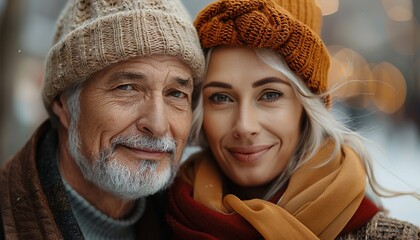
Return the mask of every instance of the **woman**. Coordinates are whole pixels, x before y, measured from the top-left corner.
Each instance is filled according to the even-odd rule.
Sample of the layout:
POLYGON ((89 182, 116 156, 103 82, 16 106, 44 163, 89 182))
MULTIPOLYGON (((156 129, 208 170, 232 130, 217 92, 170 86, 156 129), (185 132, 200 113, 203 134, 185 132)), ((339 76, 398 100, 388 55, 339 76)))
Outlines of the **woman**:
POLYGON ((359 135, 340 124, 329 111, 330 102, 327 89, 328 53, 319 37, 321 13, 312 0, 291 1, 233 0, 221 0, 210 5, 199 14, 195 23, 203 46, 207 52, 207 73, 203 82, 199 105, 194 113, 194 123, 192 134, 203 149, 186 161, 168 194, 169 205, 166 217, 176 239, 383 239, 419 239, 420 230, 414 225, 385 217, 378 207, 366 196, 366 176, 376 192, 383 190, 376 182, 370 170, 370 159, 359 135))

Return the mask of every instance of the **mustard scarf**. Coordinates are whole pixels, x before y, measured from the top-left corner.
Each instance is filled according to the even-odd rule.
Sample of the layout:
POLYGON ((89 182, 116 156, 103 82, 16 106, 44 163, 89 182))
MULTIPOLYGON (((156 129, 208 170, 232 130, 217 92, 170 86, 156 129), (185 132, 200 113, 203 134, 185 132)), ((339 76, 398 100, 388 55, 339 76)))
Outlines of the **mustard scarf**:
POLYGON ((204 205, 213 210, 227 214, 237 213, 247 220, 266 239, 335 239, 356 211, 364 197, 366 178, 364 168, 358 156, 350 148, 343 146, 340 154, 334 157, 328 164, 324 164, 325 159, 330 155, 334 146, 330 143, 325 146, 308 162, 299 168, 291 177, 286 190, 277 204, 260 199, 242 200, 231 194, 223 196, 222 174, 214 164, 210 157, 203 154, 195 155, 194 167, 181 172, 183 178, 193 185, 193 198, 204 205))

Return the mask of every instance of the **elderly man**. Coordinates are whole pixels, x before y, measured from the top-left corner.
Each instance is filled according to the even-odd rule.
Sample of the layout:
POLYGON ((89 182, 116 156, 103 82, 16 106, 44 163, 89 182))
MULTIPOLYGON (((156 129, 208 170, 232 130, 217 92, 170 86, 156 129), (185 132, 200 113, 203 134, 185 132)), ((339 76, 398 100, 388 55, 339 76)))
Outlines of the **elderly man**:
POLYGON ((58 21, 54 42, 47 58, 43 98, 51 119, 43 123, 24 147, 1 168, 0 183, 0 203, 1 213, 0 238, 11 239, 158 239, 161 232, 157 229, 159 220, 154 214, 159 210, 145 197, 153 194, 170 184, 178 168, 180 158, 188 137, 192 118, 193 94, 204 67, 204 60, 197 36, 183 5, 177 0, 69 0, 58 21))

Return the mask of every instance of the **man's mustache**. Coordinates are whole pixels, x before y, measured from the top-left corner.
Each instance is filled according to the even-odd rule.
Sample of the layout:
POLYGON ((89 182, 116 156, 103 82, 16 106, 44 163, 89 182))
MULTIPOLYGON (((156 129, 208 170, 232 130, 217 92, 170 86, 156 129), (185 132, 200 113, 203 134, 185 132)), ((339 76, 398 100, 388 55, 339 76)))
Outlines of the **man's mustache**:
POLYGON ((124 135, 116 137, 112 141, 112 150, 118 145, 122 145, 128 147, 134 148, 145 149, 153 151, 165 152, 169 153, 173 155, 176 151, 176 144, 175 140, 171 137, 167 136, 158 138, 149 136, 135 136, 124 135))

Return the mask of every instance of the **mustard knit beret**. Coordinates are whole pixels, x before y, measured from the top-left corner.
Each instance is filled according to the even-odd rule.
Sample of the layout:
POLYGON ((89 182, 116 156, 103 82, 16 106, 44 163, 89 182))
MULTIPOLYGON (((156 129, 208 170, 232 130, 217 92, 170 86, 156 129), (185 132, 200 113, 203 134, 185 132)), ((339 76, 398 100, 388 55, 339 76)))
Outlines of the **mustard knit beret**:
POLYGON ((192 69, 194 79, 200 79, 204 70, 204 58, 197 34, 190 17, 185 8, 179 0, 69 0, 58 21, 52 48, 46 58, 46 69, 43 90, 43 99, 47 109, 54 98, 68 87, 77 82, 83 81, 90 75, 114 63, 134 57, 155 54, 160 54, 176 56, 192 69))
MULTIPOLYGON (((321 29, 321 11, 313 0, 219 0, 209 5, 199 13, 194 23, 199 35, 202 47, 208 49, 221 45, 245 46, 255 48, 271 48, 283 56, 290 69, 301 76, 313 93, 318 94, 327 91, 327 80, 329 64, 329 56, 326 48, 319 36, 321 29)), ((323 99, 328 108, 330 104, 330 99, 328 95, 323 99)))

